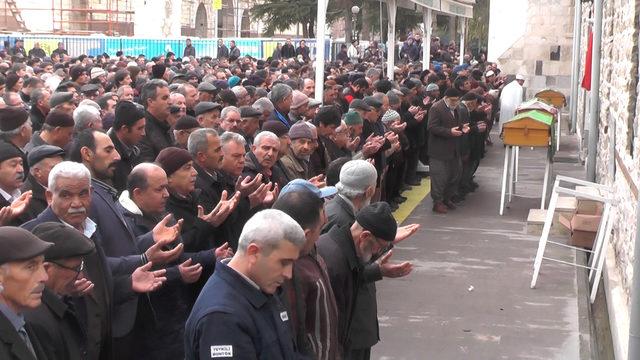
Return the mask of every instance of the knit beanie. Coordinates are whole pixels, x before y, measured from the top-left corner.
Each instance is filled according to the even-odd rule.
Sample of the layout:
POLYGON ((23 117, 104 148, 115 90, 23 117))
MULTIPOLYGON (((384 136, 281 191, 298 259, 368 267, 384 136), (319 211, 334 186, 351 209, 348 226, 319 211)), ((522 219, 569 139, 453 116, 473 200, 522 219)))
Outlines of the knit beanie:
POLYGON ((29 113, 22 108, 18 107, 9 106, 4 108, 0 109, 0 130, 5 132, 10 131, 17 129, 25 123, 29 117, 29 113))
POLYGON ((359 113, 356 111, 350 111, 345 114, 344 119, 345 124, 350 126, 363 124, 363 120, 359 113))
POLYGON ((169 147, 160 151, 160 152, 154 161, 166 172, 167 178, 187 163, 193 159, 187 150, 186 150, 175 147, 169 147))
POLYGON ((303 121, 299 121, 292 126, 289 130, 289 136, 291 140, 302 138, 313 139, 313 133, 311 129, 307 123, 303 121))
POLYGON ((375 167, 370 163, 364 160, 351 160, 344 164, 340 172, 340 181, 335 185, 339 193, 349 195, 358 194, 363 194, 368 187, 375 186, 377 178, 377 173, 375 167))
POLYGON ((398 120, 401 118, 400 117, 399 113, 392 109, 389 109, 382 117, 382 122, 385 123, 393 122, 394 120, 398 120))

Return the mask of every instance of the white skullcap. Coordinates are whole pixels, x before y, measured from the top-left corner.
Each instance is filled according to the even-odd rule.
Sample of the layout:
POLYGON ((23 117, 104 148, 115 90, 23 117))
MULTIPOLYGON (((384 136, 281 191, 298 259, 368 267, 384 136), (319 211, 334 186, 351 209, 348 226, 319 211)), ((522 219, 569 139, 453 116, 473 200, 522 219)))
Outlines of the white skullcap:
POLYGON ((364 160, 350 160, 343 165, 340 172, 339 181, 336 185, 339 193, 343 193, 347 195, 354 194, 362 194, 369 186, 375 186, 377 178, 377 173, 375 167, 370 163, 364 160))

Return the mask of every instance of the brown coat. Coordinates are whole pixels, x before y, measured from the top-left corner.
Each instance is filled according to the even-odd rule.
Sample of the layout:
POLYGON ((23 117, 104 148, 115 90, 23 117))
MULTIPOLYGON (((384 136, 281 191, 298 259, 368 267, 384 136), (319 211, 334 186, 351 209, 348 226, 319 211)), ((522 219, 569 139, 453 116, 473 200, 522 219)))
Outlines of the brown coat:
POLYGON ((460 156, 460 143, 459 138, 455 137, 451 134, 451 128, 461 125, 459 119, 457 109, 454 109, 454 113, 452 114, 443 99, 435 103, 431 108, 428 114, 428 122, 429 142, 428 153, 429 157, 441 160, 448 160, 456 158, 460 156))

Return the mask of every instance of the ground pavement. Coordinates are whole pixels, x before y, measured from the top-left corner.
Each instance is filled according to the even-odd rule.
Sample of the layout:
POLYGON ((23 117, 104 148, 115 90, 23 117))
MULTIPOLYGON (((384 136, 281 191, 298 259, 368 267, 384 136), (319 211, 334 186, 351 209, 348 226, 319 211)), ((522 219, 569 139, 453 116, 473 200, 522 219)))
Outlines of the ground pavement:
MULTIPOLYGON (((395 248, 392 261, 413 261, 414 272, 404 279, 385 279, 377 283, 378 295, 378 310, 381 342, 373 348, 372 359, 574 359, 585 358, 585 344, 584 317, 579 310, 578 292, 580 287, 575 267, 544 262, 536 290, 529 287, 539 236, 527 235, 525 231, 528 209, 539 207, 543 176, 545 150, 520 149, 520 173, 517 191, 521 196, 515 197, 503 217, 498 214, 504 148, 494 133, 495 146, 490 147, 476 175, 480 188, 457 209, 446 215, 432 214, 432 202, 429 196, 420 201, 411 196, 416 205, 414 210, 401 212, 401 217, 408 216, 404 223, 419 223, 423 226, 418 233, 395 248)), ((555 173, 582 178, 582 165, 565 163, 554 165, 555 173)), ((550 254, 572 262, 576 256, 566 249, 556 248, 550 254)))

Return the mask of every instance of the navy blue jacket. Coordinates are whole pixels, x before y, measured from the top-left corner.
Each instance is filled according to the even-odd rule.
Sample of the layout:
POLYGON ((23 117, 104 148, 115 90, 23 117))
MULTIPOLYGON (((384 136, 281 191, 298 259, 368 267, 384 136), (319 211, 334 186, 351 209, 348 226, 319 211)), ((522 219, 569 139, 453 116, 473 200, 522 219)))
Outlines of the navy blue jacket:
POLYGON ((210 277, 197 300, 187 321, 185 331, 185 356, 186 360, 209 359, 215 355, 232 357, 236 359, 261 359, 266 360, 297 359, 290 330, 289 315, 277 296, 268 295, 257 289, 238 273, 223 263, 218 262, 214 274, 210 277))

